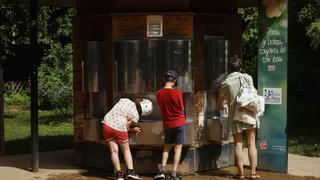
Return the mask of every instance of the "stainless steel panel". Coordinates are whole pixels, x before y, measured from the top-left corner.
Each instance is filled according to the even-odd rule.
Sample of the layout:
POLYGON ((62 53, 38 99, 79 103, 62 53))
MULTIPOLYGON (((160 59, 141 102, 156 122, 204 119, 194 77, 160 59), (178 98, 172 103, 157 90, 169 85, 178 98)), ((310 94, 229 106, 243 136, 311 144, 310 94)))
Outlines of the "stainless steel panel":
POLYGON ((228 129, 227 118, 217 117, 216 116, 211 118, 206 119, 207 135, 206 136, 208 141, 214 141, 219 142, 223 141, 228 140, 228 129))
POLYGON ((210 141, 217 141, 221 142, 222 140, 222 123, 221 125, 219 118, 217 117, 213 117, 215 118, 206 119, 207 133, 207 140, 210 141))
POLYGON ((103 139, 102 132, 102 125, 101 120, 103 119, 85 119, 84 130, 83 135, 84 135, 83 139, 86 141, 98 141, 103 139))
POLYGON ((86 113, 86 118, 103 118, 105 113, 106 113, 106 108, 105 110, 106 104, 106 92, 99 92, 97 93, 89 93, 88 96, 88 101, 86 113))
POLYGON ((88 42, 83 42, 82 46, 83 50, 82 54, 83 66, 82 64, 83 72, 83 91, 90 92, 94 92, 105 91, 106 89, 107 84, 106 75, 106 71, 105 67, 106 67, 105 51, 105 47, 104 42, 100 41, 86 41, 88 42))
POLYGON ((229 140, 229 130, 228 117, 220 117, 220 122, 222 125, 222 140, 225 141, 229 140))
POLYGON ((228 41, 223 38, 225 37, 221 36, 206 36, 204 39, 204 60, 205 86, 206 90, 217 91, 220 83, 225 78, 227 70, 228 47, 228 41))
POLYGON ((163 86, 162 78, 167 70, 175 70, 178 75, 178 81, 177 83, 179 88, 184 92, 193 92, 192 69, 192 39, 162 39, 157 41, 156 48, 157 46, 157 59, 156 63, 157 73, 157 90, 163 86))
POLYGON ((228 140, 228 121, 227 117, 222 117, 221 114, 218 109, 217 104, 218 92, 214 91, 206 91, 206 101, 205 105, 206 113, 206 126, 207 140, 210 141, 217 141, 219 142, 228 140))
MULTIPOLYGON (((150 121, 148 122, 140 122, 138 123, 140 127, 141 127, 143 131, 141 135, 130 134, 129 142, 133 145, 150 145, 155 146, 160 145, 160 146, 164 144, 164 135, 162 121, 150 121)), ((185 142, 186 145, 194 145, 194 125, 191 121, 191 123, 187 123, 186 127, 185 142)))
POLYGON ((116 91, 127 93, 137 93, 152 92, 156 91, 155 86, 155 52, 154 44, 150 42, 143 39, 138 40, 114 41, 114 61, 116 61, 117 67, 116 71, 117 83, 116 91))
POLYGON ((177 71, 178 75, 178 87, 184 92, 193 92, 192 69, 192 42, 191 38, 180 39, 176 38, 164 39, 147 39, 141 38, 133 39, 114 39, 113 41, 115 68, 115 80, 116 84, 115 91, 129 94, 151 92, 155 92, 163 86, 163 80, 162 78, 166 71, 170 69, 177 71))
POLYGON ((219 117, 220 115, 217 105, 218 92, 210 91, 206 91, 206 104, 205 102, 206 117, 209 117, 210 118, 214 116, 218 116, 219 117))
POLYGON ((194 100, 193 93, 183 93, 183 98, 184 108, 184 112, 186 117, 186 121, 189 122, 193 122, 193 117, 194 119, 193 115, 194 107, 194 100))
POLYGON ((205 78, 206 98, 205 104, 206 126, 206 136, 208 141, 221 142, 228 139, 228 126, 226 118, 220 118, 220 113, 217 106, 218 91, 220 84, 225 78, 227 74, 228 45, 228 41, 222 36, 206 36, 204 39, 204 64, 205 78))

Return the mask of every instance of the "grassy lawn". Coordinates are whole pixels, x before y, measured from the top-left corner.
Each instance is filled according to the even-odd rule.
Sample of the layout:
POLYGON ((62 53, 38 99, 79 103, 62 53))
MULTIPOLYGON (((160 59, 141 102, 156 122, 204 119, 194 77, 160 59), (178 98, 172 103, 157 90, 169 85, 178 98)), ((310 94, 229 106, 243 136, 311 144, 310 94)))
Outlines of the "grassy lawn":
MULTIPOLYGON (((60 149, 73 148, 73 121, 71 120, 54 121, 55 117, 53 111, 39 111, 39 147, 40 151, 47 151, 60 149)), ((5 112, 5 126, 6 154, 12 154, 25 153, 30 152, 31 146, 31 139, 30 116, 30 111, 21 111, 19 112, 5 112)))
POLYGON ((289 153, 311 156, 320 156, 320 130, 319 132, 320 122, 319 118, 320 116, 320 110, 319 112, 320 102, 318 101, 312 101, 314 102, 302 100, 300 101, 290 101, 288 105, 288 139, 289 153))

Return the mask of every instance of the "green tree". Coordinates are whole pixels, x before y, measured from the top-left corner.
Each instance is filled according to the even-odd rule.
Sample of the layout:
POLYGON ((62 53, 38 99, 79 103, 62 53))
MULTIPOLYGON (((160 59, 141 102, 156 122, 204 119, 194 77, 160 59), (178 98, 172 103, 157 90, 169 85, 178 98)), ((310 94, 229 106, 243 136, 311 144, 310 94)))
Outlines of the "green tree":
MULTIPOLYGON (((49 7, 43 6, 39 6, 38 11, 38 44, 44 49, 42 62, 39 68, 39 101, 40 107, 47 108, 52 108, 56 110, 56 114, 65 115, 72 107, 72 46, 71 42, 72 30, 71 19, 75 14, 75 10, 71 8, 49 7)), ((15 0, 2 0, 0 3, 0 58, 5 59, 8 54, 12 53, 13 46, 17 44, 29 44, 29 6, 15 0)))
POLYGON ((40 106, 44 108, 51 108, 55 110, 57 117, 62 116, 67 116, 72 108, 72 63, 72 46, 71 41, 72 31, 71 18, 75 15, 75 11, 71 9, 53 8, 55 9, 45 9, 45 13, 38 18, 42 18, 43 26, 44 30, 42 30, 43 34, 41 34, 42 38, 41 42, 48 47, 44 53, 43 62, 40 66, 39 71, 39 98, 40 106), (51 22, 50 24, 45 22, 51 22))
POLYGON ((244 71, 253 76, 255 82, 257 81, 257 77, 258 49, 258 44, 257 46, 258 40, 258 8, 256 7, 251 7, 249 8, 240 8, 238 9, 238 13, 241 17, 243 21, 244 25, 244 31, 242 35, 242 39, 243 43, 244 53, 243 57, 244 61, 244 71))
POLYGON ((307 0, 306 3, 303 8, 302 7, 298 13, 297 19, 298 17, 298 22, 302 23, 305 27, 306 31, 306 35, 311 39, 311 47, 316 50, 320 48, 320 10, 319 12, 320 6, 320 0, 307 0))
POLYGON ((12 54, 11 50, 13 45, 20 44, 25 44, 29 42, 29 35, 28 37, 29 32, 28 23, 29 19, 28 12, 28 7, 26 4, 20 3, 14 0, 4 0, 0 1, 0 20, 1 24, 0 25, 0 64, 1 66, 3 60, 5 59, 8 54, 12 54))
POLYGON ((312 46, 312 38, 307 38, 309 37, 306 31, 308 27, 315 19, 316 10, 319 11, 318 9, 314 9, 310 6, 312 2, 317 2, 314 0, 307 0, 303 1, 299 0, 290 0, 288 10, 289 15, 288 18, 289 22, 288 35, 288 46, 289 50, 288 57, 288 93, 289 99, 296 100, 307 100, 316 101, 320 98, 319 93, 320 89, 314 84, 319 84, 320 82, 319 74, 320 70, 319 61, 319 49, 313 49, 309 47, 312 46), (307 8, 311 8, 309 13, 305 11, 307 8))

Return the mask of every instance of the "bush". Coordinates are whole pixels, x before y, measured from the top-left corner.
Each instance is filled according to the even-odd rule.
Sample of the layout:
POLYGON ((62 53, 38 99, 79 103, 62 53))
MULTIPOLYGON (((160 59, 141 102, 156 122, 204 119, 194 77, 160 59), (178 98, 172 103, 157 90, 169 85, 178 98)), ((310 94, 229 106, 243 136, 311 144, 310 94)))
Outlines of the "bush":
POLYGON ((30 96, 28 95, 30 91, 29 84, 29 82, 27 81, 9 81, 4 84, 4 102, 5 106, 13 106, 26 107, 30 105, 30 96))
POLYGON ((42 108, 47 109, 54 109, 56 116, 57 119, 69 117, 70 114, 72 109, 72 86, 65 84, 61 80, 51 76, 47 76, 49 77, 41 77, 43 78, 47 80, 48 81, 42 80, 39 84, 39 101, 42 108), (54 80, 51 79, 56 79, 54 80))
POLYGON ((72 47, 71 44, 63 45, 60 43, 51 44, 50 49, 46 53, 44 58, 44 62, 40 65, 39 72, 39 102, 40 108, 47 109, 53 109, 55 112, 57 120, 66 118, 70 117, 72 109, 73 96, 72 81, 72 60, 71 51, 72 47))
POLYGON ((30 97, 25 93, 15 93, 8 92, 4 93, 4 102, 5 106, 22 106, 26 107, 30 105, 30 97))

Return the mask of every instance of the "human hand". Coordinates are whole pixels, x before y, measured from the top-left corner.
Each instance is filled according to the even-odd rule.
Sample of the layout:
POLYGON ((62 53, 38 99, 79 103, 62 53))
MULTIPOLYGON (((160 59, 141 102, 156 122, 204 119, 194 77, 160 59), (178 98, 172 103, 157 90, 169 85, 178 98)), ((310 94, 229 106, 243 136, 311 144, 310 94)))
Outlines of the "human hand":
POLYGON ((134 127, 133 130, 133 132, 137 135, 141 134, 142 133, 142 129, 139 127, 134 127))
POLYGON ((130 133, 136 133, 134 134, 138 135, 142 133, 142 131, 141 127, 137 126, 131 126, 128 131, 130 133))

